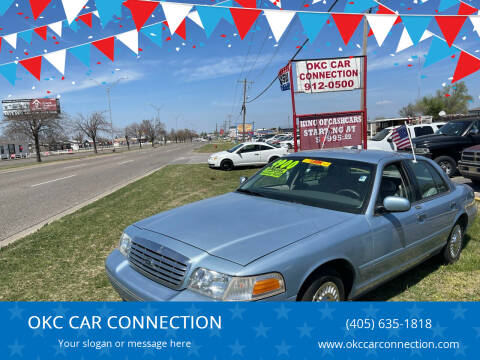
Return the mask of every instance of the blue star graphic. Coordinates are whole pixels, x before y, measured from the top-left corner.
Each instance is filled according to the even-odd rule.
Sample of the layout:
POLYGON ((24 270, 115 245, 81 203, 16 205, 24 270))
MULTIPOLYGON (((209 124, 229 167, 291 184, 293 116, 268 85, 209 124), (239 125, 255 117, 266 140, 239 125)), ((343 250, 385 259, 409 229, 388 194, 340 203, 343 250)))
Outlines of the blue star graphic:
POLYGON ((132 330, 130 327, 126 329, 121 329, 120 331, 122 339, 123 338, 127 337, 131 338, 133 336, 132 331, 132 330))
POLYGON ((278 345, 275 345, 275 346, 277 350, 277 356, 279 356, 284 355, 288 357, 289 355, 289 351, 292 346, 286 344, 284 340, 282 340, 282 343, 278 345))
POLYGON ((356 337, 356 333, 355 329, 351 327, 352 328, 346 329, 346 328, 342 326, 343 327, 339 327, 341 328, 339 329, 344 331, 344 337, 351 337, 355 339, 356 337))
POLYGON ((465 319, 465 313, 467 310, 467 309, 462 307, 460 303, 459 303, 456 308, 450 310, 454 313, 454 319, 461 318, 461 319, 465 319))
POLYGON ((363 310, 366 315, 367 316, 372 318, 376 318, 377 314, 379 310, 378 308, 373 307, 373 306, 371 303, 368 308, 364 308, 363 310))
POLYGON ((191 346, 188 350, 188 351, 187 355, 190 356, 192 355, 199 356, 199 349, 204 346, 200 345, 199 345, 193 342, 192 341, 191 346))
POLYGON ((230 308, 229 310, 232 314, 232 320, 236 318, 243 319, 243 312, 245 312, 245 309, 240 307, 237 302, 234 308, 230 308))
POLYGON ((102 307, 101 308, 97 308, 97 312, 103 317, 107 317, 112 311, 113 310, 112 308, 108 308, 105 303, 104 303, 102 307))
POLYGON ((328 305, 328 302, 325 302, 323 307, 317 310, 321 312, 322 316, 321 318, 322 320, 326 318, 330 319, 334 319, 332 315, 335 310, 334 308, 330 307, 330 305, 328 305))
POLYGON ((467 345, 461 344, 460 343, 460 347, 457 349, 455 349, 455 357, 462 355, 460 356, 466 356, 466 354, 465 352, 468 347, 467 345))
POLYGON ((18 340, 15 340, 15 343, 11 345, 7 346, 10 348, 10 357, 12 357, 16 355, 21 356, 19 357, 23 356, 23 354, 22 352, 25 345, 20 345, 18 342, 18 340))
POLYGON ((321 349, 322 355, 322 357, 324 357, 328 355, 333 357, 333 353, 331 349, 323 348, 325 349, 321 349))
POLYGON ((284 318, 288 320, 288 313, 292 310, 290 309, 289 309, 282 303, 280 307, 274 309, 277 313, 277 319, 284 318))
POLYGON ((193 302, 190 307, 184 310, 186 311, 188 315, 194 316, 198 315, 198 314, 200 311, 201 310, 196 307, 195 306, 193 302))
POLYGON ((410 318, 420 318, 421 314, 424 310, 422 308, 418 307, 417 303, 414 303, 414 306, 406 310, 410 313, 410 318))
POLYGON ((215 328, 213 329, 211 329, 209 333, 209 337, 211 338, 212 337, 216 337, 221 338, 221 335, 219 329, 215 328))
POLYGON ((393 327, 390 329, 388 329, 388 338, 393 338, 391 337, 398 338, 400 337, 400 329, 398 328, 393 328, 393 327))
POLYGON ((62 303, 59 303, 58 307, 53 309, 53 310, 57 316, 65 316, 69 309, 63 307, 62 303))
POLYGON ((263 322, 262 322, 257 326, 252 328, 255 330, 256 334, 256 338, 261 337, 267 338, 267 331, 271 328, 263 326, 263 322))
POLYGON ((141 310, 145 315, 149 316, 153 316, 158 311, 150 305, 152 304, 150 303, 148 303, 146 307, 142 308, 141 310))
POLYGON ((170 327, 169 326, 165 333, 167 337, 172 337, 176 339, 177 337, 177 329, 174 329, 170 327))
POLYGON ((410 357, 417 356, 422 357, 422 355, 420 351, 420 349, 411 349, 410 356, 410 357))
POLYGON ((297 328, 300 332, 300 338, 302 338, 305 336, 310 338, 311 336, 311 332, 313 331, 314 327, 312 327, 308 326, 306 322, 305 322, 302 327, 297 327, 297 328))
POLYGON ((10 318, 10 320, 18 318, 18 319, 22 319, 22 314, 25 309, 19 307, 17 302, 16 304, 15 302, 15 306, 11 308, 8 309, 11 315, 10 318))
POLYGON ((44 331, 45 330, 38 328, 40 329, 34 329, 33 332, 33 337, 35 338, 39 336, 42 338, 45 336, 44 331))
POLYGON ((88 329, 86 327, 82 327, 82 328, 77 330, 77 335, 79 338, 83 337, 87 338, 88 336, 88 329))
POLYGON ((437 337, 441 337, 445 336, 443 334, 446 329, 446 327, 441 327, 438 322, 430 329, 433 333, 433 338, 437 337))
POLYGON ((59 344, 51 346, 55 349, 55 352, 54 356, 58 356, 61 355, 66 356, 66 352, 64 347, 61 347, 59 344))
POLYGON ((231 348, 232 352, 232 356, 236 355, 243 356, 243 350, 246 346, 239 343, 238 339, 237 339, 234 344, 228 346, 231 348))

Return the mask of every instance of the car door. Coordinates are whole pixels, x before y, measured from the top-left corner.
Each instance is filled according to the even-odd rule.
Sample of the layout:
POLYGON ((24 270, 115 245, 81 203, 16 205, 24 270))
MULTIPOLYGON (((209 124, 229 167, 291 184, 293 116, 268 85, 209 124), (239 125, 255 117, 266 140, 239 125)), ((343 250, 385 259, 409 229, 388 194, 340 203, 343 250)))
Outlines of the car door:
POLYGON ((239 165, 254 165, 260 163, 260 153, 258 150, 257 145, 253 144, 249 144, 247 145, 246 145, 238 151, 239 159, 239 165))
POLYGON ((477 145, 480 144, 480 121, 475 121, 469 131, 469 133, 467 136, 471 137, 473 145, 477 145))
POLYGON ((276 155, 276 154, 275 150, 277 149, 267 145, 258 145, 259 150, 260 154, 260 162, 263 164, 267 164, 270 158, 274 155, 276 155))

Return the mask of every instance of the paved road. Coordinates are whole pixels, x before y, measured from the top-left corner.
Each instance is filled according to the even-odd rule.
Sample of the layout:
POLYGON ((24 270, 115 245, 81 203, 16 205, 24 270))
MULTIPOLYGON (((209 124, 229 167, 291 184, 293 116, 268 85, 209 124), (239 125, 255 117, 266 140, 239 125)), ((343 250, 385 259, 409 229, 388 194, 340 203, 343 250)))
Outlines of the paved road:
POLYGON ((192 150, 199 145, 191 144, 173 144, 166 147, 153 148, 87 158, 58 163, 51 163, 14 169, 0 170, 0 245, 4 244, 19 236, 27 230, 59 214, 77 207, 94 198, 106 193, 165 165, 175 163, 192 163, 205 162, 208 155, 193 153, 192 150))

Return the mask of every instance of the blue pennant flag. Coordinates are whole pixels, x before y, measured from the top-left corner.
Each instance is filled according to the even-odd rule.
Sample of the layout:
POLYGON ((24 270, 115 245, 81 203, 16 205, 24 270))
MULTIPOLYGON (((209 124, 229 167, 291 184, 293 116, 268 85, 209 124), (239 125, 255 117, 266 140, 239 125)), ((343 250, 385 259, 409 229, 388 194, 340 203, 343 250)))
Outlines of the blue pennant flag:
POLYGON ((145 27, 141 29, 141 32, 157 45, 162 48, 162 34, 163 24, 159 23, 151 26, 145 27))
POLYGON ((459 1, 457 0, 441 0, 439 6, 438 10, 441 12, 455 5, 459 4, 459 1))
POLYGON ((299 12, 298 15, 303 27, 305 32, 309 38, 310 42, 313 42, 322 28, 326 22, 330 14, 324 13, 307 13, 299 12))
POLYGON ((0 66, 0 74, 4 76, 12 85, 15 85, 17 64, 15 63, 11 63, 0 66))
POLYGON ((90 44, 87 44, 79 46, 67 50, 71 53, 87 66, 90 67, 90 44))
POLYGON ((105 26, 112 20, 114 15, 121 16, 122 12, 122 4, 124 0, 95 0, 96 7, 99 13, 100 19, 103 26, 105 26))
POLYGON ((379 6, 377 2, 373 0, 356 0, 354 1, 347 1, 347 3, 344 10, 345 13, 361 13, 373 7, 379 6))
POLYGON ((27 30, 25 31, 19 32, 18 35, 21 38, 30 45, 32 38, 33 30, 27 30))
POLYGON ((415 45, 419 42, 428 26, 432 18, 431 16, 402 16, 401 18, 404 25, 412 41, 415 45))
POLYGON ((201 21, 204 26, 207 37, 210 37, 213 32, 222 18, 226 19, 228 21, 233 24, 233 19, 230 12, 228 8, 220 8, 209 6, 197 6, 196 8, 199 14, 201 21))
POLYGON ((445 58, 453 55, 458 53, 460 51, 454 47, 449 47, 446 41, 440 39, 434 36, 431 43, 424 65, 426 67, 435 63, 445 58))
POLYGON ((9 8, 12 4, 14 0, 0 0, 0 15, 3 15, 9 8))

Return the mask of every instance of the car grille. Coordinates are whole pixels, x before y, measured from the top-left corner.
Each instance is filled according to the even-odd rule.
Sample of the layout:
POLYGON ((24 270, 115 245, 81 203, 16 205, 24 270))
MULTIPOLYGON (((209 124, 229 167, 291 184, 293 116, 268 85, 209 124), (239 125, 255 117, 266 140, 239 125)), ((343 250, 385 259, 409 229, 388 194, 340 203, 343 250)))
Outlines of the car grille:
POLYGON ((472 151, 464 151, 462 154, 462 160, 465 161, 471 162, 480 161, 480 154, 472 151))
POLYGON ((141 242, 134 241, 131 245, 129 256, 129 263, 141 273, 152 280, 173 289, 177 289, 181 287, 189 266, 189 259, 186 257, 170 249, 151 242, 141 242))

